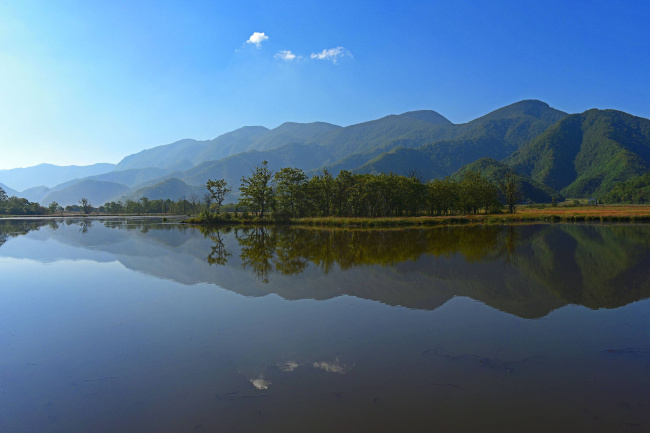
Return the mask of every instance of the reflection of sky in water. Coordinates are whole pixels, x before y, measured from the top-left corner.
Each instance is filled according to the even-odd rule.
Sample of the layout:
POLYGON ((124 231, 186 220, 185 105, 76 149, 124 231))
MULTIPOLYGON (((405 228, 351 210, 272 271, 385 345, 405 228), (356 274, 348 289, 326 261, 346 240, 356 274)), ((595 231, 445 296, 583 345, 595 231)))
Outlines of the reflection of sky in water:
POLYGON ((272 383, 269 381, 265 380, 263 376, 261 376, 255 379, 251 379, 250 381, 256 389, 261 390, 265 390, 269 388, 269 387, 272 383))
MULTIPOLYGON (((538 273, 531 277, 497 261, 468 265, 458 256, 389 267, 359 266, 346 271, 334 268, 328 275, 309 270, 294 276, 275 276, 265 286, 237 264, 236 244, 230 243, 234 257, 228 266, 211 267, 204 262, 212 242, 176 231, 139 233, 116 231, 95 224, 86 234, 71 226, 68 232, 45 229, 8 240, 0 249, 0 431, 147 431, 166 432, 189 431, 341 432, 518 431, 642 431, 648 427, 650 398, 650 301, 631 302, 620 308, 594 310, 574 305, 549 308, 535 321, 487 306, 500 304, 504 311, 524 311, 516 303, 540 299, 538 273), (413 306, 408 289, 424 283, 417 305, 436 305, 432 310, 386 305, 390 295, 413 306), (472 287, 433 278, 431 272, 445 272, 445 264, 454 274, 438 274, 471 281, 472 287), (364 296, 335 292, 351 278, 364 296), (452 288, 477 295, 447 296, 439 303, 437 291, 452 288), (317 292, 331 289, 325 301, 305 299, 317 292), (252 287, 268 296, 240 296, 252 287), (514 290, 509 298, 496 290, 501 286, 514 290), (493 286, 487 280, 496 274, 503 276, 493 286)), ((648 256, 640 256, 627 273, 619 272, 617 281, 647 283, 648 256)), ((539 251, 553 247, 552 241, 565 233, 560 226, 533 245, 539 251)), ((600 258, 581 255, 582 266, 600 258)), ((524 250, 515 265, 524 267, 524 250)), ((602 295, 585 289, 574 294, 602 295)), ((543 256, 548 267, 553 257, 543 256)))
POLYGON ((344 374, 350 370, 350 367, 344 364, 342 364, 338 357, 333 360, 334 361, 328 362, 323 361, 319 362, 314 362, 313 365, 316 368, 321 369, 329 373, 344 374))
POLYGON ((293 371, 301 365, 294 361, 288 361, 285 363, 277 366, 281 371, 286 372, 291 372, 293 371))

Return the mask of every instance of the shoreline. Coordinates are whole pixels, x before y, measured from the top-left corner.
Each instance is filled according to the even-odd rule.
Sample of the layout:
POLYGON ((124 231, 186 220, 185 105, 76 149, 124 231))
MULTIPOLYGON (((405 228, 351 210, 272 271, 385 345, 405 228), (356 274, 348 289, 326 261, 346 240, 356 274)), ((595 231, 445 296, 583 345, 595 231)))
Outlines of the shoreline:
POLYGON ((182 220, 183 224, 203 226, 252 225, 287 225, 325 227, 366 227, 370 228, 389 227, 410 227, 477 224, 505 224, 535 222, 548 223, 600 222, 604 223, 619 222, 650 222, 650 206, 604 206, 597 208, 591 207, 587 209, 574 208, 568 209, 525 209, 513 214, 488 214, 440 216, 396 217, 362 218, 352 217, 313 217, 276 221, 270 218, 261 219, 251 218, 229 218, 215 217, 213 221, 197 218, 182 220))

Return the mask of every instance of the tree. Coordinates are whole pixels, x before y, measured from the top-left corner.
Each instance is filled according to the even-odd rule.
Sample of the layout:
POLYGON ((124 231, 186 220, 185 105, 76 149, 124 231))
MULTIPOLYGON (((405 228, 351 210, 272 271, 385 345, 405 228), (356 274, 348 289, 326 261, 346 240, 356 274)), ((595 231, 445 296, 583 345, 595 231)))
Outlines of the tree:
POLYGON ((263 218, 266 211, 270 209, 273 202, 273 189, 271 183, 274 172, 268 168, 268 161, 263 161, 261 165, 257 166, 253 171, 250 177, 242 177, 241 181, 240 192, 241 193, 240 204, 255 212, 259 212, 260 218, 263 218))
POLYGON ((141 211, 142 213, 146 213, 148 212, 149 204, 150 200, 146 197, 142 197, 140 198, 141 206, 141 211))
POLYGON ((87 198, 83 198, 78 202, 81 204, 81 208, 85 214, 90 214, 92 210, 92 205, 87 198))
POLYGON ((189 196, 188 201, 190 202, 192 209, 192 214, 196 214, 196 206, 199 202, 200 201, 200 197, 195 193, 191 193, 189 196))
POLYGON ((202 200, 205 207, 205 211, 208 212, 209 212, 212 204, 212 200, 213 200, 212 196, 210 193, 206 193, 202 196, 202 200))
MULTIPOLYGON (((210 193, 204 196, 204 202, 206 203, 207 211, 209 211, 211 202, 213 199, 215 202, 214 206, 217 214, 220 212, 220 209, 227 195, 231 192, 231 188, 228 186, 227 182, 223 179, 216 180, 207 180, 206 187, 210 193)), ((243 183, 243 177, 242 180, 243 183)))
POLYGON ((51 214, 55 214, 58 210, 59 211, 60 206, 59 205, 56 201, 52 201, 48 207, 48 208, 51 214))
POLYGON ((301 169, 287 167, 275 173, 274 178, 276 205, 277 210, 281 213, 290 215, 292 217, 301 216, 304 212, 304 201, 305 189, 307 181, 307 177, 301 169))
POLYGON ((507 171, 499 183, 499 187, 505 198, 506 204, 508 208, 509 213, 515 213, 515 205, 521 198, 520 188, 517 175, 511 171, 507 171))
POLYGON ((8 197, 5 191, 0 187, 0 202, 7 200, 8 197))

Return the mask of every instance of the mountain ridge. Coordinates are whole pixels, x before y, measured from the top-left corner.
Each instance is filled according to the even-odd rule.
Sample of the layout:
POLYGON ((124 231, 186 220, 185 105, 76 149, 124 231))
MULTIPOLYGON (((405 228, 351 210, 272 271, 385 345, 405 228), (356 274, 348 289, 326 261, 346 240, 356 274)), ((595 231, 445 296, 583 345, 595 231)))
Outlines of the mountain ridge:
MULTIPOLYGON (((272 170, 290 166, 302 169, 310 176, 327 170, 335 176, 342 170, 364 173, 393 172, 400 175, 416 170, 427 180, 449 176, 485 158, 495 161, 480 163, 492 172, 499 172, 509 166, 546 192, 535 196, 548 198, 551 190, 568 197, 603 196, 618 183, 630 180, 647 172, 650 167, 650 120, 614 110, 588 110, 582 113, 567 114, 539 100, 523 100, 497 109, 466 123, 455 124, 433 110, 409 111, 343 127, 323 122, 300 123, 286 122, 271 130, 262 126, 246 126, 223 134, 212 140, 186 139, 148 149, 125 157, 108 172, 70 179, 51 187, 32 187, 24 192, 44 203, 53 192, 64 190, 86 180, 115 183, 128 189, 124 197, 175 177, 189 187, 203 187, 208 179, 225 178, 234 190, 230 198, 236 198, 237 187, 242 176, 248 176, 255 166, 266 160, 272 170)), ((186 189, 179 184, 177 190, 186 189)))

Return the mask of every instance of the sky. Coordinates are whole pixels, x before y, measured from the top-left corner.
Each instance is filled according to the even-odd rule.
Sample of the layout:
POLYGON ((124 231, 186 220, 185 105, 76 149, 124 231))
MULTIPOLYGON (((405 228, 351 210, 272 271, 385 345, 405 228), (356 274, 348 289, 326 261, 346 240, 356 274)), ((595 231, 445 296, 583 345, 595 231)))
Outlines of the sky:
POLYGON ((643 1, 376 1, 220 1, 194 0, 174 1, 0 0, 0 169, 31 166, 41 163, 76 165, 118 161, 131 153, 186 138, 205 140, 246 125, 276 127, 287 121, 300 122, 324 121, 344 126, 412 110, 431 109, 460 124, 522 99, 538 99, 571 114, 594 108, 612 108, 650 119, 650 3, 643 1))

